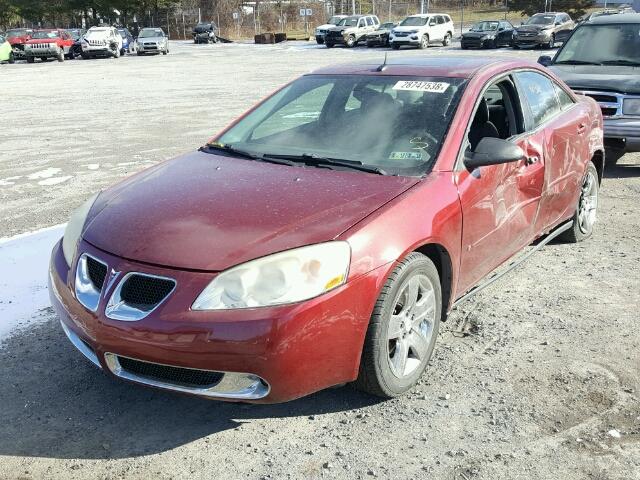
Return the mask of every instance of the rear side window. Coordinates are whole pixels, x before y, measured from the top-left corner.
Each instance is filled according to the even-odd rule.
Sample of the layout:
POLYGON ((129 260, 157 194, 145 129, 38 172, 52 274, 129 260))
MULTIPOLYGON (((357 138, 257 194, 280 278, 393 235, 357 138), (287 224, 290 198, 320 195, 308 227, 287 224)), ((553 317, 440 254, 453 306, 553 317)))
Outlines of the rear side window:
POLYGON ((367 17, 366 20, 368 26, 372 26, 374 25, 373 20, 371 17, 367 17))
POLYGON ((553 81, 553 85, 556 91, 561 110, 564 110, 571 107, 574 103, 573 99, 568 95, 564 89, 563 89, 557 84, 553 81))
POLYGON ((444 24, 445 22, 444 18, 442 16, 438 16, 437 19, 438 24, 444 24))
POLYGON ((560 109, 554 86, 551 80, 538 72, 517 72, 515 76, 518 82, 518 89, 521 100, 527 103, 532 116, 531 125, 527 125, 527 130, 534 129, 558 113, 560 109))

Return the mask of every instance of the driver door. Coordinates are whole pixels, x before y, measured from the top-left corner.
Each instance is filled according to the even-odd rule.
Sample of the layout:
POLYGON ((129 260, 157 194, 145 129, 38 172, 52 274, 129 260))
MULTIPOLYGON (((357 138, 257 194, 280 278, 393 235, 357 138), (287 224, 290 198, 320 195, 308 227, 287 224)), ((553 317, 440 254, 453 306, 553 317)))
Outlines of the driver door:
MULTIPOLYGON (((477 144, 477 135, 473 134, 474 129, 481 129, 484 135, 511 141, 521 147, 525 154, 524 158, 515 162, 481 167, 471 171, 466 170, 462 162, 454 177, 458 188, 463 217, 462 248, 458 292, 463 293, 528 244, 535 238, 534 226, 537 218, 545 180, 544 130, 531 123, 529 111, 524 93, 512 77, 500 79, 487 88, 478 99, 473 119, 468 128, 468 142, 465 148, 471 148, 471 138, 477 144), (483 102, 487 104, 488 118, 486 122, 482 121, 486 116, 479 111, 483 102)), ((551 90, 551 94, 555 100, 555 92, 551 90)))

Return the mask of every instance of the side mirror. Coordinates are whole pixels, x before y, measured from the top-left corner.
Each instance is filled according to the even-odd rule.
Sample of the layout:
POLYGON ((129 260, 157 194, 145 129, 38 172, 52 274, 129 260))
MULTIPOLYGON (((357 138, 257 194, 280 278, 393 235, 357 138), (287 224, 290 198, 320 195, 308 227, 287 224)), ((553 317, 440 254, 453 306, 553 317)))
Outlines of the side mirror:
POLYGON ((464 165, 470 172, 481 166, 495 165, 519 161, 525 157, 524 151, 517 145, 508 141, 497 138, 485 137, 478 144, 475 151, 466 151, 464 159, 464 165))
POLYGON ((545 55, 538 57, 538 63, 546 67, 550 66, 552 62, 552 60, 551 56, 545 55))

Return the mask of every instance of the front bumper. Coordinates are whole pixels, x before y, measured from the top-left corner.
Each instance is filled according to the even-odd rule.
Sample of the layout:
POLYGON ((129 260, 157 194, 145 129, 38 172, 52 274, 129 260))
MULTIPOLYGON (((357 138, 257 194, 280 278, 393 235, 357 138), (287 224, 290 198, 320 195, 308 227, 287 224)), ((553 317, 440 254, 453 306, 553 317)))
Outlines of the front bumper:
POLYGON ((138 321, 119 321, 108 318, 103 311, 116 283, 106 281, 96 312, 89 311, 77 301, 73 288, 76 264, 69 269, 62 253, 61 242, 55 246, 51 258, 49 280, 51 302, 73 344, 90 360, 109 374, 140 384, 222 400, 267 403, 288 401, 334 385, 352 381, 357 377, 361 351, 371 312, 386 270, 379 268, 329 293, 308 301, 286 306, 210 312, 193 311, 189 308, 197 296, 212 279, 215 274, 184 271, 139 264, 106 253, 82 241, 78 252, 90 254, 106 263, 110 271, 123 275, 132 271, 174 278, 177 286, 171 296, 148 316, 138 321), (225 384, 226 391, 193 389, 126 372, 118 363, 118 358, 132 359, 153 364, 234 374, 226 377, 231 381, 240 381, 238 388, 225 384))
POLYGON ((137 47, 137 52, 140 53, 160 53, 166 50, 166 46, 158 44, 138 44, 137 47))
POLYGON ((513 45, 522 48, 533 48, 547 44, 550 40, 550 36, 541 35, 531 36, 527 36, 525 37, 516 35, 513 39, 513 45))
POLYGON ((392 44, 401 45, 405 45, 418 46, 420 43, 420 38, 417 36, 408 36, 404 37, 392 36, 394 37, 390 37, 390 43, 392 44))
POLYGON ((632 152, 640 151, 640 117, 616 118, 608 118, 604 117, 604 135, 605 139, 609 138, 616 139, 624 139, 625 151, 632 152))
POLYGON ((46 58, 57 57, 59 53, 59 48, 41 48, 33 49, 26 47, 24 53, 25 57, 46 58))
POLYGON ((113 52, 108 45, 102 46, 96 46, 92 45, 86 46, 81 46, 83 54, 91 56, 112 56, 113 52))
POLYGON ((388 36, 384 36, 380 35, 380 36, 371 36, 366 37, 366 44, 372 46, 376 45, 385 46, 388 44, 388 36))
POLYGON ((494 39, 488 38, 467 38, 461 37, 461 48, 485 48, 494 45, 494 39))

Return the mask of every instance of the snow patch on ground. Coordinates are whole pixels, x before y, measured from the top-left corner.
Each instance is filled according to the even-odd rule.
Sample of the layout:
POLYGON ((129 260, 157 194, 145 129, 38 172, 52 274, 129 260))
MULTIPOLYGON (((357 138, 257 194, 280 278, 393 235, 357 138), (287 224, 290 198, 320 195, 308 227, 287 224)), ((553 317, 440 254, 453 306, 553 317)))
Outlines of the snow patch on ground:
POLYGON ((59 184, 64 182, 74 177, 72 176, 64 176, 62 177, 54 177, 39 181, 38 184, 44 186, 49 186, 59 184))
POLYGON ((28 179, 32 180, 43 179, 49 178, 54 176, 61 171, 61 168, 50 167, 50 168, 45 169, 28 175, 28 179))
POLYGON ((31 324, 48 318, 37 313, 50 305, 47 284, 47 273, 50 253, 56 242, 62 237, 65 225, 58 225, 38 231, 27 233, 7 238, 0 238, 0 341, 7 337, 17 329, 26 327, 31 324))
POLYGON ((100 168, 100 164, 98 163, 92 163, 94 164, 90 164, 86 165, 86 168, 89 170, 98 170, 100 168))

